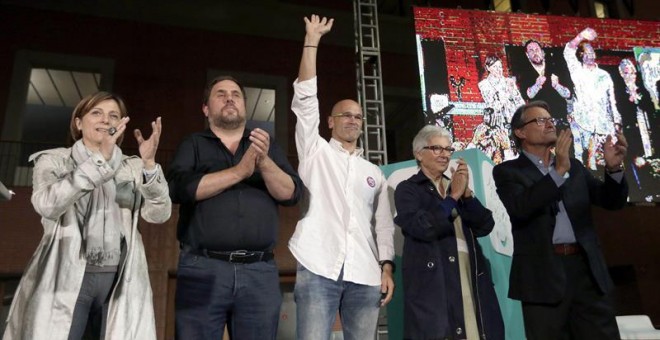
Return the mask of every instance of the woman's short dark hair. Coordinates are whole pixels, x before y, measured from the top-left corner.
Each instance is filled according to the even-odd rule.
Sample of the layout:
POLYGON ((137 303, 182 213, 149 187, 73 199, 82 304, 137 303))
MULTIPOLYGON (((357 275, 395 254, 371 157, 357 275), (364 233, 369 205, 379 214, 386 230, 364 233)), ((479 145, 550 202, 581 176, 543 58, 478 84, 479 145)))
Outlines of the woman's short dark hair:
MULTIPOLYGON (((122 98, 116 94, 104 91, 100 91, 87 96, 81 100, 73 110, 70 123, 70 141, 73 143, 82 138, 82 131, 77 128, 76 119, 81 119, 92 110, 95 106, 104 101, 108 100, 112 100, 116 102, 120 111, 120 117, 124 117, 128 115, 126 106, 122 98)), ((124 135, 123 133, 117 140, 117 145, 120 145, 123 139, 124 135)))

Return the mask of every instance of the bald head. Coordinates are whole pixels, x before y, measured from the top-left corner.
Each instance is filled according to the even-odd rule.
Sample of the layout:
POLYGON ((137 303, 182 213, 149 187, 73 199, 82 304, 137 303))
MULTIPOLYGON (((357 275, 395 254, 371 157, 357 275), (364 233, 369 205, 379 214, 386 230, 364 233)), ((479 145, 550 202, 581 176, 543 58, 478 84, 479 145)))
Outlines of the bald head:
POLYGON ((351 99, 344 99, 339 101, 334 105, 332 109, 331 114, 337 114, 346 112, 350 112, 354 114, 358 113, 362 114, 362 110, 360 104, 355 101, 351 99))

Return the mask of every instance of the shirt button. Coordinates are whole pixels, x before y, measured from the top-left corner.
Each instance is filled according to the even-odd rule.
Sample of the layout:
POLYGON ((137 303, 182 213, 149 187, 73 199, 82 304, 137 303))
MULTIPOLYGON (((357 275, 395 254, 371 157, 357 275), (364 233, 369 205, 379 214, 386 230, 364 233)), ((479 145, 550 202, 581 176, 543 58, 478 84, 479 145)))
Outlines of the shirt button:
POLYGON ((450 262, 453 262, 451 263, 455 262, 455 257, 453 256, 449 256, 449 258, 448 258, 450 262))
POLYGON ((433 268, 434 266, 434 262, 430 261, 427 263, 427 267, 429 268, 433 268))
POLYGON ((456 329, 456 333, 460 335, 461 333, 462 335, 462 327, 461 329, 460 327, 456 329))

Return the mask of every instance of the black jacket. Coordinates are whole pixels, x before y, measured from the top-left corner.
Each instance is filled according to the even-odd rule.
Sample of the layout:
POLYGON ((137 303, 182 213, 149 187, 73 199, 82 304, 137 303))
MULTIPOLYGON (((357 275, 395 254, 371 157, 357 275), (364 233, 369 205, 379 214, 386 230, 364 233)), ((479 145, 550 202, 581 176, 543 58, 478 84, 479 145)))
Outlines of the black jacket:
POLYGON ((557 186, 549 174, 543 175, 532 161, 522 153, 519 158, 499 164, 492 170, 498 194, 508 213, 511 221, 514 244, 514 250, 510 278, 509 297, 526 302, 537 303, 558 303, 563 297, 568 283, 559 257, 554 253, 552 242, 558 201, 562 199, 572 225, 576 239, 585 251, 591 271, 601 291, 606 292, 610 291, 613 285, 598 241, 591 214, 592 204, 610 210, 621 209, 626 203, 628 188, 624 178, 620 184, 606 174, 604 182, 596 178, 576 159, 571 159, 571 167, 568 178, 561 187, 557 186))
POLYGON ((476 198, 456 201, 450 197, 442 199, 432 182, 421 171, 397 186, 395 193, 396 214, 395 223, 401 228, 405 238, 403 256, 404 316, 404 338, 409 339, 452 339, 465 337, 465 329, 456 238, 453 220, 447 211, 456 208, 461 218, 470 258, 471 278, 479 333, 483 339, 504 339, 504 325, 487 263, 476 237, 486 236, 493 230, 494 222, 491 211, 486 208, 476 198))

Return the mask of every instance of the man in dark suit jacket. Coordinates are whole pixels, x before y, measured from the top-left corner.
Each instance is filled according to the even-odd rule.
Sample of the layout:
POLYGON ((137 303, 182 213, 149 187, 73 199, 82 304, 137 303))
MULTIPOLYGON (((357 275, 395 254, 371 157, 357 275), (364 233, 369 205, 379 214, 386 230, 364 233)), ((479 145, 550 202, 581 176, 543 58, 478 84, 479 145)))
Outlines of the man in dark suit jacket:
POLYGON ((627 151, 627 142, 622 134, 616 134, 616 144, 609 135, 604 145, 606 172, 604 181, 595 178, 578 160, 569 157, 572 138, 569 128, 558 133, 546 102, 533 101, 517 109, 512 118, 512 139, 523 149, 519 157, 494 167, 493 174, 498 194, 510 216, 514 241, 514 251, 510 279, 509 297, 522 301, 527 339, 620 339, 614 312, 608 294, 613 286, 599 244, 591 216, 591 205, 597 205, 607 209, 619 209, 625 206, 628 190, 623 174, 623 160, 627 151))

